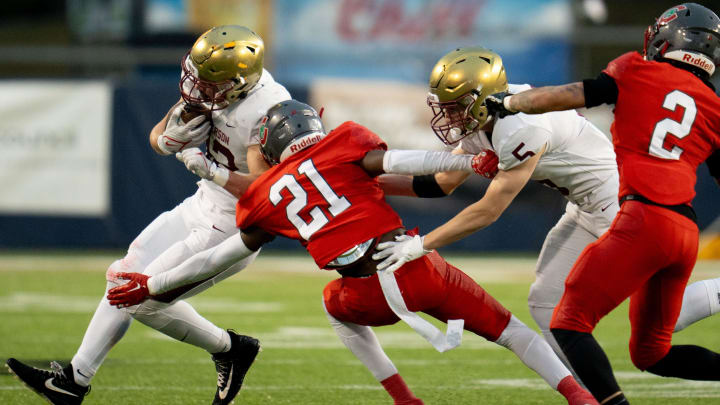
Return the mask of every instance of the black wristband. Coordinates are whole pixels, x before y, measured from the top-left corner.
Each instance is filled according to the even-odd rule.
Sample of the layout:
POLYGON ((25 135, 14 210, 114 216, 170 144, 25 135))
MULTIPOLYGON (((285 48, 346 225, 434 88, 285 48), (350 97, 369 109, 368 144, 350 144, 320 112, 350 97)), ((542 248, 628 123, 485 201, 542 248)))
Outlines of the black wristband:
POLYGON ((605 73, 601 73, 597 78, 583 80, 583 84, 585 100, 585 106, 589 108, 600 105, 604 103, 609 104, 615 104, 618 97, 618 88, 614 79, 605 73))
POLYGON ((415 176, 413 178, 412 186, 413 190, 418 197, 429 198, 434 198, 445 197, 446 193, 442 189, 437 182, 434 174, 429 175, 415 176))

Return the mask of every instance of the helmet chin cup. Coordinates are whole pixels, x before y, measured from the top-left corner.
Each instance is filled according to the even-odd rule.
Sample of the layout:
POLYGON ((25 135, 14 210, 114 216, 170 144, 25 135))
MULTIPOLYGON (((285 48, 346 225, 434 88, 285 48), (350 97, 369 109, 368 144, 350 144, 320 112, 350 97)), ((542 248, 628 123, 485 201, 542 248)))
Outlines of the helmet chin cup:
POLYGON ((455 127, 451 128, 448 134, 448 141, 452 143, 455 143, 464 138, 463 130, 459 128, 455 127))

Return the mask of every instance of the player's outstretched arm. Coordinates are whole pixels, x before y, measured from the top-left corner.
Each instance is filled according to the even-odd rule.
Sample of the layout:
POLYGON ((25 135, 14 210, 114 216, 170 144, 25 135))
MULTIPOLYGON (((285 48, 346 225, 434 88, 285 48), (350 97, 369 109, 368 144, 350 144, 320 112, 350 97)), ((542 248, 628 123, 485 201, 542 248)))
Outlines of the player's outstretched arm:
POLYGON ((431 251, 461 239, 491 224, 498 218, 528 181, 545 149, 545 145, 541 150, 522 164, 506 171, 499 171, 491 183, 482 199, 466 208, 445 224, 437 228, 425 236, 415 236, 403 235, 396 237, 396 241, 384 242, 377 245, 378 252, 373 255, 373 260, 383 260, 377 265, 378 270, 385 270, 394 271, 407 262, 418 258, 431 251))
POLYGON ((149 277, 139 273, 117 273, 116 278, 130 280, 127 284, 109 290, 107 297, 111 305, 122 307, 136 305, 151 297, 166 302, 170 302, 188 290, 184 287, 199 283, 209 279, 224 271, 239 261, 253 254, 265 243, 269 242, 275 237, 260 229, 247 232, 239 232, 212 248, 199 252, 172 269, 149 277))
POLYGON ((453 154, 449 152, 420 150, 378 150, 369 151, 359 163, 368 174, 374 177, 382 174, 425 175, 451 171, 460 171, 470 173, 474 173, 473 162, 474 155, 464 154, 453 154))
POLYGON ((557 86, 550 86, 535 88, 512 95, 505 96, 502 103, 506 109, 511 112, 521 112, 531 114, 539 114, 554 111, 560 111, 584 107, 586 104, 583 81, 557 86))
MULTIPOLYGON (((378 179, 382 188, 386 195, 408 196, 430 198, 443 197, 449 195, 466 180, 470 173, 466 171, 448 171, 434 174, 421 175, 415 176, 386 174, 379 177, 378 179)), ((452 150, 452 154, 461 155, 466 155, 466 152, 459 148, 452 150)), ((497 166, 497 160, 494 165, 497 166)))
POLYGON ((535 154, 524 163, 507 171, 499 171, 490 184, 483 198, 466 208, 449 221, 426 235, 424 239, 424 249, 431 250, 450 244, 488 226, 496 221, 526 184, 533 172, 545 148, 539 153, 535 154))

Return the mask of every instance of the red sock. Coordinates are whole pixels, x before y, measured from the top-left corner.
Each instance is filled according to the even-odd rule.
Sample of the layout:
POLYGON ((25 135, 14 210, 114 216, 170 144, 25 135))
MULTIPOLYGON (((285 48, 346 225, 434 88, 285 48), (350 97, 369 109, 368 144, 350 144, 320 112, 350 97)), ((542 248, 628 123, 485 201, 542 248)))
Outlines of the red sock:
POLYGON ((579 385, 572 375, 562 378, 557 387, 557 391, 563 395, 568 401, 568 403, 572 405, 577 404, 597 404, 597 402, 590 393, 579 385))
POLYGON ((414 395, 399 374, 395 374, 381 381, 381 383, 390 396, 393 398, 395 405, 423 405, 423 402, 414 395))

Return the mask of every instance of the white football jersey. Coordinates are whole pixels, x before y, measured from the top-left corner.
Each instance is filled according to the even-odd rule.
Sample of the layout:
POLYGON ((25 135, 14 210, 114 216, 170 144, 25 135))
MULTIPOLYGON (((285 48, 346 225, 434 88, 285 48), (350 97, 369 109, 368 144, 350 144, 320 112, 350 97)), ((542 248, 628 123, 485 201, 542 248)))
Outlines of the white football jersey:
MULTIPOLYGON (((207 142, 207 152, 216 163, 229 169, 241 173, 248 173, 247 156, 247 148, 259 142, 256 133, 259 127, 259 123, 269 108, 278 103, 292 98, 289 93, 281 84, 276 82, 268 71, 264 70, 258 84, 248 94, 245 98, 232 104, 227 108, 213 112, 213 126, 207 142)), ((205 180, 199 180, 199 187, 212 198, 214 202, 224 210, 234 211, 237 199, 221 187, 211 181, 205 180)))
MULTIPOLYGON (((496 120, 490 139, 483 131, 462 140, 460 146, 466 152, 475 154, 485 149, 493 149, 498 156, 500 170, 510 170, 537 153, 547 144, 546 148, 530 178, 558 190, 570 201, 579 206, 583 211, 590 212, 602 207, 610 199, 617 199, 618 185, 618 171, 612 144, 602 132, 574 110, 533 115, 520 113, 496 120)), ((515 93, 530 89, 530 85, 509 85, 509 92, 515 93)))

